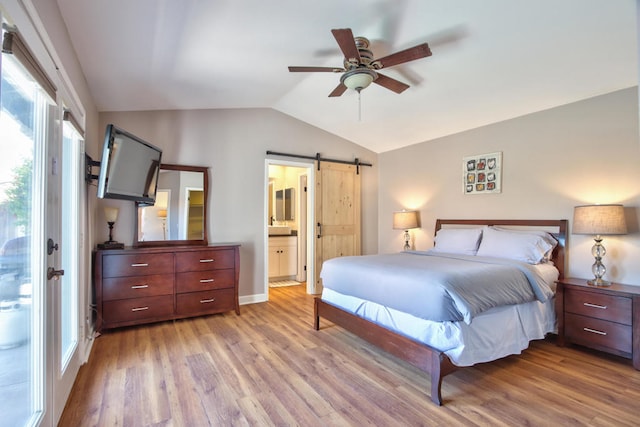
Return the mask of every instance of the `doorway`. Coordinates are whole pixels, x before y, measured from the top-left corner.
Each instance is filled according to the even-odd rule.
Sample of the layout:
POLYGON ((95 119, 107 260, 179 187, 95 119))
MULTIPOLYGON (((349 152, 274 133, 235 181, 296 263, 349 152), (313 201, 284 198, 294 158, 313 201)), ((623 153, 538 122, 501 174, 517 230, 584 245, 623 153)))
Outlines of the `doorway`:
POLYGON ((267 159, 265 167, 265 197, 264 228, 265 232, 264 247, 265 258, 264 263, 264 295, 268 301, 270 282, 273 286, 277 280, 285 285, 290 284, 306 283, 306 292, 310 294, 314 293, 314 269, 313 220, 314 210, 308 207, 313 207, 314 193, 314 164, 272 159, 267 159))
POLYGON ((187 240, 200 240, 204 239, 204 230, 203 226, 204 210, 204 192, 202 188, 195 188, 187 187, 185 190, 185 198, 186 214, 184 220, 184 235, 187 240))

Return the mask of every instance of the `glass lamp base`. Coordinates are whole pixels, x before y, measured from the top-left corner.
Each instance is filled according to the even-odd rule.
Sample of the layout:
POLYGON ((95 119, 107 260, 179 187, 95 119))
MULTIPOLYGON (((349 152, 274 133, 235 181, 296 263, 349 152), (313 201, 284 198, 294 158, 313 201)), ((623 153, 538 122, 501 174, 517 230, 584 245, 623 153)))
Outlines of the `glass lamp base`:
POLYGON ((588 284, 594 286, 599 286, 603 287, 610 286, 612 282, 604 280, 600 278, 595 278, 591 280, 588 280, 587 282, 588 284))
POLYGON ((405 230, 404 235, 404 239, 405 241, 403 249, 404 251, 408 251, 411 250, 410 241, 410 235, 408 230, 405 230))
POLYGON ((606 272, 606 268, 602 262, 602 259, 606 253, 606 249, 602 244, 602 239, 600 235, 597 235, 594 240, 595 240, 595 244, 592 248, 592 254, 595 258, 595 262, 592 266, 592 272, 594 275, 594 279, 588 281, 587 284, 594 286, 609 286, 612 284, 610 282, 602 279, 606 272))

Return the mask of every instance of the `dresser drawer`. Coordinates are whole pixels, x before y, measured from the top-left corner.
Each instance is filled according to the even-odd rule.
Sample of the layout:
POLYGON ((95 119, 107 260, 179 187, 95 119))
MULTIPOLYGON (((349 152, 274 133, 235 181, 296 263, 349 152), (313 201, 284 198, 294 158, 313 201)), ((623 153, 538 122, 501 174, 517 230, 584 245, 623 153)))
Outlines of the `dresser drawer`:
POLYGON ((180 252, 176 254, 176 272, 182 272, 197 271, 219 269, 234 269, 235 255, 234 250, 230 249, 225 249, 223 250, 207 250, 180 252))
POLYGON ((573 313, 628 325, 632 324, 632 298, 570 289, 572 290, 565 290, 565 312, 573 313))
POLYGON ((212 313, 230 311, 235 309, 235 292, 233 288, 227 289, 186 293, 177 295, 177 315, 186 315, 212 313))
POLYGON ((629 325, 623 325, 618 323, 567 313, 565 313, 565 336, 573 342, 587 346, 597 348, 603 347, 630 354, 632 351, 632 327, 629 325))
POLYGON ((150 253, 148 254, 134 254, 108 255, 103 257, 103 277, 116 277, 161 274, 173 274, 174 270, 173 263, 173 253, 150 253))
POLYGON ((102 291, 104 300, 113 300, 164 295, 171 295, 174 291, 173 275, 150 275, 148 276, 137 276, 108 278, 103 280, 103 284, 102 291))
POLYGON ((224 270, 216 270, 179 273, 176 276, 177 283, 176 288, 177 293, 200 291, 227 288, 233 288, 235 283, 235 270, 231 269, 226 269, 224 270))
POLYGON ((165 295, 143 298, 137 298, 113 301, 105 301, 103 304, 103 310, 102 312, 104 323, 109 324, 134 321, 157 318, 165 318, 170 317, 173 313, 174 306, 173 295, 165 295))

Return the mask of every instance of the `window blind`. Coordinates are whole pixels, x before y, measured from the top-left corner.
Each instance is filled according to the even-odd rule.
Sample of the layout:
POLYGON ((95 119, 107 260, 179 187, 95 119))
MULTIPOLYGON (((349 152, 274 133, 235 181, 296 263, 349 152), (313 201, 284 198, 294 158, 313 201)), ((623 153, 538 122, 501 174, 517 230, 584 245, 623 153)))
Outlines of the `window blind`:
POLYGON ((3 32, 2 52, 13 55, 27 70, 40 85, 46 93, 50 96, 52 100, 56 100, 56 87, 46 74, 32 53, 22 39, 17 31, 13 30, 3 32))

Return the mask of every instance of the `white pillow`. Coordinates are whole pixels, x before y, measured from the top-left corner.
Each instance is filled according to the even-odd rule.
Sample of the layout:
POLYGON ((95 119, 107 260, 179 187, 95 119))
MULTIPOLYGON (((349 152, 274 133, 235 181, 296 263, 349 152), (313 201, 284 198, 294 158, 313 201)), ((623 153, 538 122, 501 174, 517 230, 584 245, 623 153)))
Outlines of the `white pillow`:
POLYGON ((444 228, 437 231, 435 239, 435 247, 431 250, 435 252, 450 253, 468 255, 476 255, 482 234, 482 228, 444 228))
POLYGON ((531 234, 539 236, 545 240, 545 242, 550 243, 551 247, 545 254, 544 258, 545 258, 544 262, 551 260, 553 250, 557 246, 558 242, 551 234, 543 230, 517 230, 505 228, 496 226, 489 227, 499 231, 504 231, 509 232, 527 234, 531 234))
POLYGON ((537 264, 546 261, 545 255, 553 249, 553 245, 546 240, 543 236, 532 233, 516 231, 497 230, 493 228, 486 228, 483 233, 482 240, 477 252, 478 256, 494 257, 512 259, 529 263, 530 264, 537 264))

